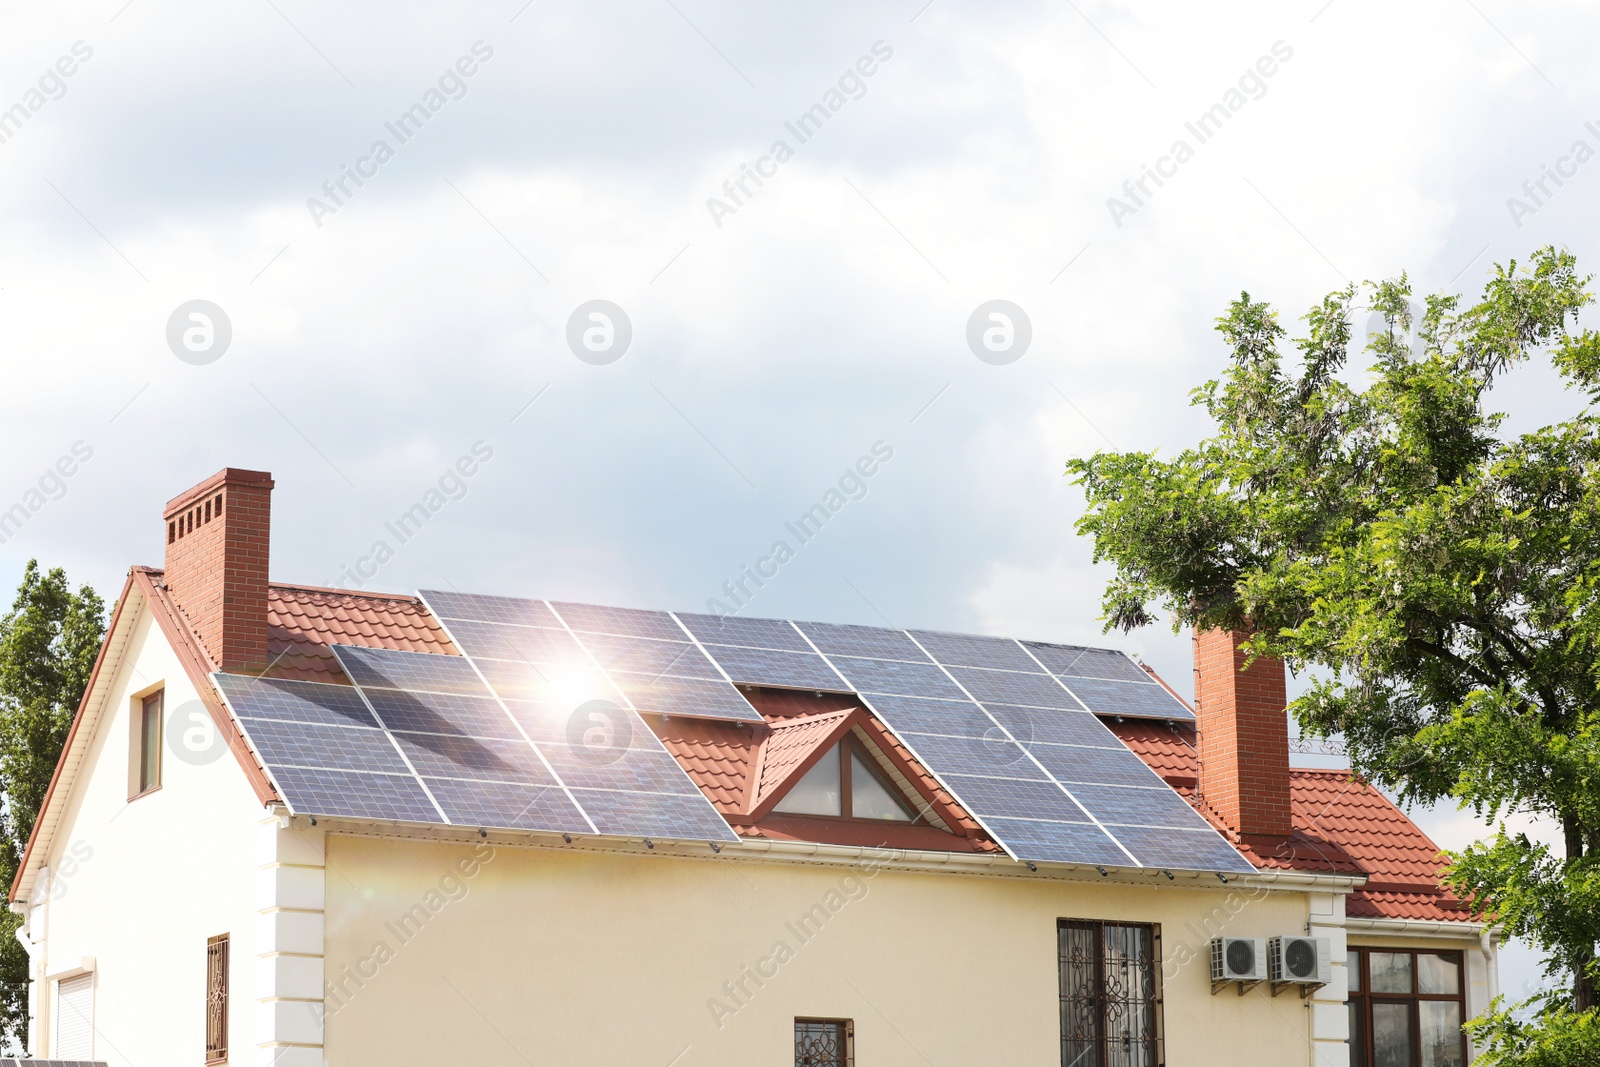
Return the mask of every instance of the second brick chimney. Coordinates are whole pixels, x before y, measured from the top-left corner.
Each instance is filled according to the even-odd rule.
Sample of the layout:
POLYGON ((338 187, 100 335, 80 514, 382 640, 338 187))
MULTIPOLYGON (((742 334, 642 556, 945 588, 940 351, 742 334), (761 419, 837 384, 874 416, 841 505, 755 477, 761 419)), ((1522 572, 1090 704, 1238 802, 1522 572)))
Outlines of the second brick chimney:
POLYGON ((1194 633, 1195 690, 1200 762, 1199 791, 1209 806, 1235 834, 1286 836, 1291 832, 1290 788, 1285 670, 1281 660, 1262 656, 1244 670, 1246 655, 1238 646, 1250 636, 1242 631, 1206 630, 1194 633))
POLYGON ((164 513, 166 545, 164 581, 170 595, 193 626, 210 657, 222 671, 262 671, 268 664, 267 619, 270 500, 274 483, 269 473, 226 468, 168 502, 164 513))

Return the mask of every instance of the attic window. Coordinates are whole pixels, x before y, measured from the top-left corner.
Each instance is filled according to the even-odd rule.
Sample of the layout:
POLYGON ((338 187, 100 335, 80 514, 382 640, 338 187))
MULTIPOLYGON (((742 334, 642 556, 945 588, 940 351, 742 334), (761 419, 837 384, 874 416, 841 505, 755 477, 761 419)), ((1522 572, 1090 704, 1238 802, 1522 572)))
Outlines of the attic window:
POLYGON ((917 817, 854 739, 846 738, 831 748, 789 791, 772 810, 779 813, 903 822, 913 822, 917 817))

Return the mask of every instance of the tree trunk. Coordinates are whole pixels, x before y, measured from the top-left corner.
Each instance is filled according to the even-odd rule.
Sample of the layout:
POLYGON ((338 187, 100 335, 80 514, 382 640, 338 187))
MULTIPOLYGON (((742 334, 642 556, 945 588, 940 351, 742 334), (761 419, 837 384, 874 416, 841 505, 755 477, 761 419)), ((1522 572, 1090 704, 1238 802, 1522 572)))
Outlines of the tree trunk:
MULTIPOLYGON (((1596 957, 1590 944, 1580 951, 1574 963, 1572 982, 1572 1006, 1575 1011, 1585 1012, 1598 1006, 1596 984, 1591 972, 1596 957)), ((1563 819, 1567 858, 1570 863, 1584 858, 1585 853, 1585 838, 1584 827, 1574 817, 1568 816, 1563 819)))

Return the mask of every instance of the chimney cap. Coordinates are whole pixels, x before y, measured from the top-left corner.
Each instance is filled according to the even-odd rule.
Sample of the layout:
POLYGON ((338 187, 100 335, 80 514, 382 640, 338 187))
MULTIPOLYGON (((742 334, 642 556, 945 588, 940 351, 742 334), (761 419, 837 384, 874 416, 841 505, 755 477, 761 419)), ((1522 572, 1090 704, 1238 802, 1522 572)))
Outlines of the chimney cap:
POLYGON ((247 485, 268 490, 275 487, 270 472, 233 468, 225 468, 167 502, 164 511, 164 518, 191 505, 221 486, 233 484, 247 485))

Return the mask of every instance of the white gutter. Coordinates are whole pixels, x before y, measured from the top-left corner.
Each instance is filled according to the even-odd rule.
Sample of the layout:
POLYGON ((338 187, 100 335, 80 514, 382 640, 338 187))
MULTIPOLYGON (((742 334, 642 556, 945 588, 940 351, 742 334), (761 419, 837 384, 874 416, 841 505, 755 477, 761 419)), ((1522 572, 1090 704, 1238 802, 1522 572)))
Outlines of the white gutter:
MULTIPOLYGON (((769 839, 744 839, 712 845, 706 842, 654 839, 647 845, 643 839, 490 830, 481 835, 476 827, 456 827, 427 824, 402 824, 318 816, 319 829, 362 836, 466 842, 483 839, 494 845, 717 861, 736 857, 759 861, 861 867, 984 876, 1165 886, 1222 891, 1250 888, 1297 892, 1318 891, 1347 892, 1365 883, 1365 876, 1321 874, 1273 869, 1249 874, 1227 874, 1225 882, 1213 872, 1173 871, 1170 878, 1160 868, 1101 867, 1091 865, 1016 862, 1004 854, 895 849, 769 839)), ((287 814, 276 804, 269 810, 283 822, 308 828, 308 816, 287 814)))
POLYGON ((1493 938, 1493 930, 1484 923, 1407 919, 1367 918, 1352 918, 1346 917, 1344 924, 1347 931, 1355 933, 1363 932, 1378 936, 1460 940, 1464 939, 1479 940, 1481 947, 1484 940, 1493 938))

